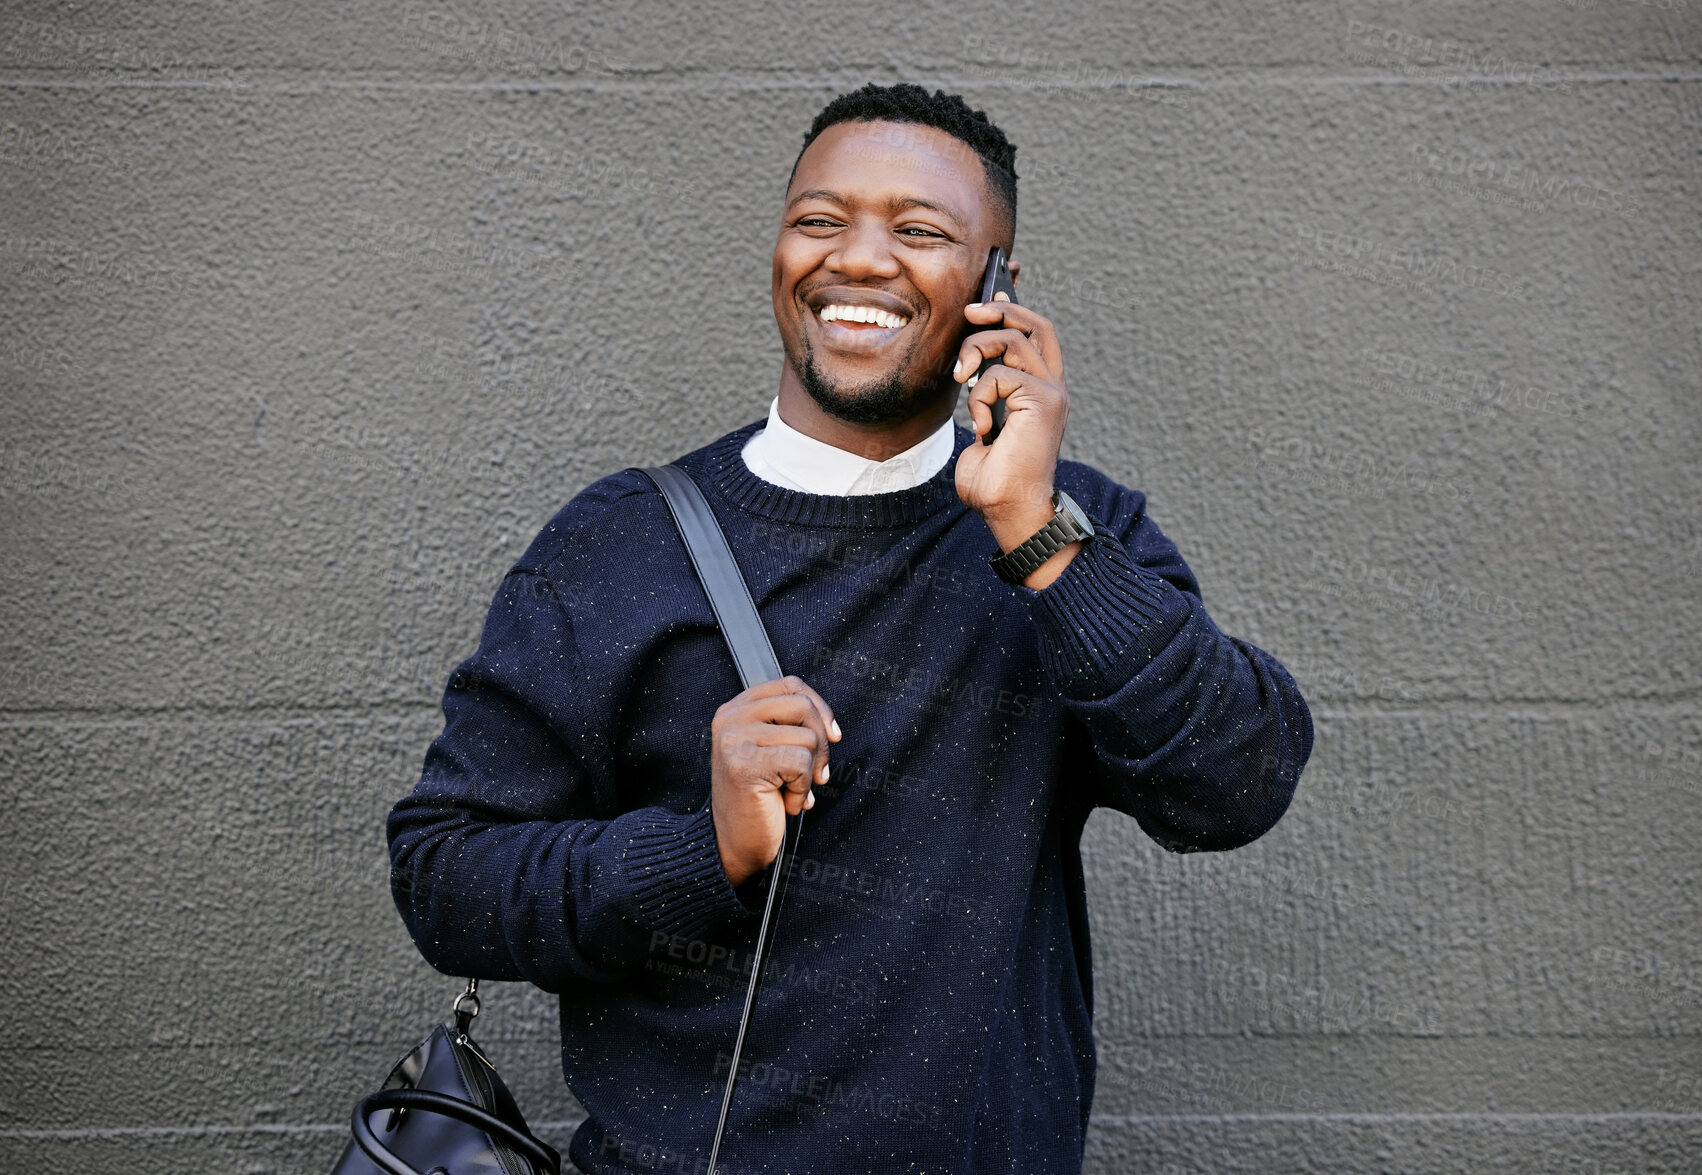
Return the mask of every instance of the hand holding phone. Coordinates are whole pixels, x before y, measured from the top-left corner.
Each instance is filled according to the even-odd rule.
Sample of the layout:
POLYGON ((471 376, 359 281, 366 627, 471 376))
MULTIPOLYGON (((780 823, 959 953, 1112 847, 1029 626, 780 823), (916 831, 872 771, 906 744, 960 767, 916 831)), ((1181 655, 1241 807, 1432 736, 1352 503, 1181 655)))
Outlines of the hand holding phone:
MULTIPOLYGON (((979 303, 993 302, 995 293, 1003 292, 1014 303, 1014 286, 1002 246, 994 246, 990 251, 986 268, 981 281, 979 303)), ((995 399, 991 405, 992 423, 989 429, 981 438, 981 444, 991 445, 1000 432, 1007 416, 1004 399, 995 399)), ((986 371, 998 361, 994 356, 983 359, 978 371, 966 383, 965 387, 972 387, 986 371)))

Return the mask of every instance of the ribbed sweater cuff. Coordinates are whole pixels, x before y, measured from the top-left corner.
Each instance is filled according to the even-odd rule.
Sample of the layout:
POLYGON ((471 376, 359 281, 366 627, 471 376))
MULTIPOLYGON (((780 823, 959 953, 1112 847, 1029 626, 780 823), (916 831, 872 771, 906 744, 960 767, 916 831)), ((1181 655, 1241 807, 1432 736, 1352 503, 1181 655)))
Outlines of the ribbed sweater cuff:
POLYGON ((1101 533, 1086 541, 1055 581, 1038 591, 1022 587, 1041 633, 1040 650, 1043 665, 1064 697, 1082 701, 1103 699, 1115 693, 1159 653, 1190 615, 1185 597, 1159 577, 1134 565, 1117 536, 1101 533))
POLYGON ((699 812, 681 815, 662 809, 645 809, 646 820, 632 833, 624 859, 627 881, 646 929, 694 938, 721 924, 755 914, 738 897, 722 866, 710 807, 706 804, 699 812))

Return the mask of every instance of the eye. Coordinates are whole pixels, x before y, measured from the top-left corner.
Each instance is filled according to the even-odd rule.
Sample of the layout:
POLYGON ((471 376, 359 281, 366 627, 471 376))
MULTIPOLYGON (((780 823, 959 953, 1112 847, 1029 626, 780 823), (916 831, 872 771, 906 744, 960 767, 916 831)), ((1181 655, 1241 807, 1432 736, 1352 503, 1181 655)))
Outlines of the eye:
POLYGON ((834 227, 833 222, 820 217, 811 217, 800 220, 796 223, 800 226, 821 227, 834 227))
POLYGON ((898 230, 902 233, 919 233, 923 236, 928 237, 943 237, 943 234, 913 227, 898 230))

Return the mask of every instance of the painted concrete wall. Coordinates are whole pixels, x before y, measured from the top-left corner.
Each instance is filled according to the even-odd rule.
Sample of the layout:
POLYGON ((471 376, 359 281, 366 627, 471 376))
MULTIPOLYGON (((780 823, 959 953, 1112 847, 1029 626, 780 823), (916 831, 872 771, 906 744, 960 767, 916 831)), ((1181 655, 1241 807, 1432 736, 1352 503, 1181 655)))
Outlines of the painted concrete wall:
MULTIPOLYGON (((1087 830, 1102 1058, 1090 1172, 1681 1172, 1702 1152, 1702 949, 1697 932, 1702 762, 1698 391, 1702 6, 1697 0, 1527 0, 1504 4, 865 4, 858 6, 317 3, 4 6, 0 21, 0 784, 7 1064, 0 1076, 0 1169, 42 1172, 322 1172, 345 1141, 347 1110, 454 994, 417 956, 388 896, 382 816, 415 780, 450 668, 471 652, 496 582, 541 524, 582 486, 622 466, 665 461, 765 413, 782 359, 768 300, 768 264, 785 174, 816 109, 863 82, 911 80, 965 94, 1018 143, 1026 297, 1061 326, 1073 406, 1065 453, 1141 489, 1198 574, 1218 624, 1284 658, 1314 706, 1318 745, 1289 816, 1263 841, 1232 855, 1171 857, 1113 813, 1087 830)), ((551 999, 503 984, 488 1002, 487 1041, 534 1123, 564 1145, 578 1112, 562 1086, 551 999)))

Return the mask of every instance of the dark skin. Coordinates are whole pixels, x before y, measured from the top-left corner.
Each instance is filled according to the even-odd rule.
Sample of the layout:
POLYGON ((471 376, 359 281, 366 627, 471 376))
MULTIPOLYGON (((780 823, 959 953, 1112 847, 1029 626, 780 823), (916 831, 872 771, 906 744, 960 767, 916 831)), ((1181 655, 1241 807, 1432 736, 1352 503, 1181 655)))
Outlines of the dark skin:
MULTIPOLYGON (((779 385, 779 413, 790 427, 838 448, 881 462, 920 443, 952 416, 962 385, 987 357, 996 363, 968 391, 968 409, 978 438, 990 428, 992 400, 1004 398, 1008 417, 996 444, 971 444, 957 458, 955 485, 962 501, 982 516, 1002 551, 1012 550, 1052 519, 1053 480, 1068 412, 1063 360, 1053 323, 1032 309, 1004 300, 974 306, 989 250, 996 243, 1011 251, 1013 234, 977 156, 947 132, 913 124, 850 122, 830 126, 806 148, 788 190, 773 259, 772 299, 786 358, 779 385), (908 320, 894 327, 823 321, 822 305, 877 307, 908 320)), ((840 737, 831 706, 794 674, 744 691, 720 707, 712 724, 712 809, 723 866, 735 886, 775 861, 782 842, 785 817, 815 804, 810 785, 829 778, 828 745, 840 737)), ((1052 583, 1081 548, 1079 541, 1058 552, 1023 582, 1036 591, 1052 583)), ((1021 263, 1009 262, 1014 283, 1021 263)))

